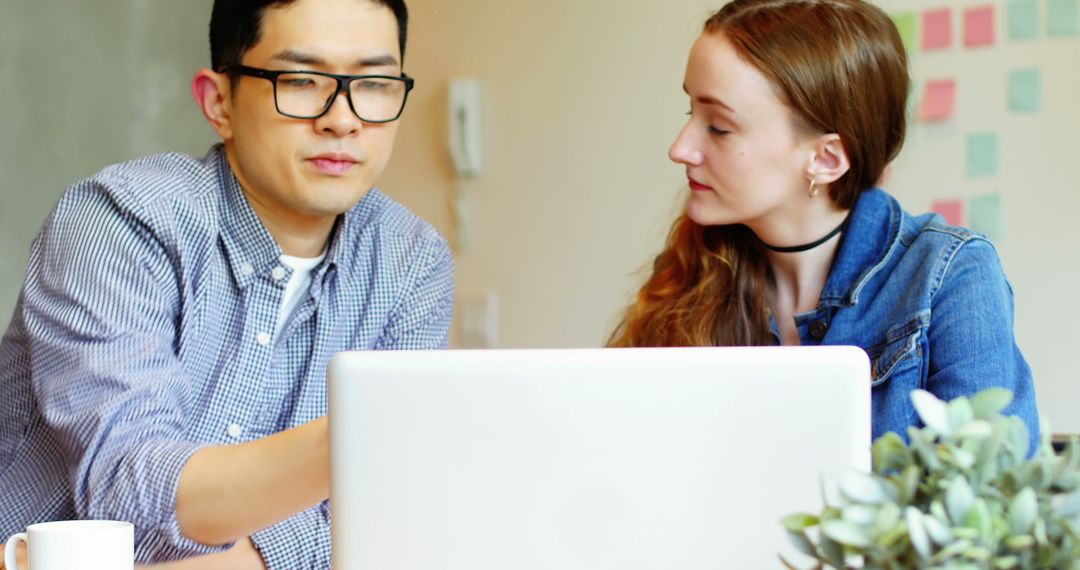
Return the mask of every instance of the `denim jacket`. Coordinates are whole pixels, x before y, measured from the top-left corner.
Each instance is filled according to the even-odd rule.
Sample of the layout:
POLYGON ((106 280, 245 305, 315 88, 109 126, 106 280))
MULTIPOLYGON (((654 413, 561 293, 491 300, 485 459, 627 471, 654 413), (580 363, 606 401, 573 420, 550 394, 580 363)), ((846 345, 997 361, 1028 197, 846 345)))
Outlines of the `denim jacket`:
MULTIPOLYGON (((816 310, 795 316, 802 345, 854 345, 866 350, 872 366, 872 433, 874 438, 892 430, 907 440, 907 426, 921 425, 910 398, 910 391, 922 388, 944 400, 971 395, 990 386, 1009 388, 1015 397, 1004 413, 1020 417, 1029 428, 1033 451, 1038 440, 1039 423, 1031 371, 1015 341, 1013 294, 993 245, 984 237, 964 228, 947 225, 938 215, 930 214, 914 217, 902 209, 896 199, 878 188, 862 193, 853 210, 816 310)), ((780 337, 773 322, 777 342, 780 337)))

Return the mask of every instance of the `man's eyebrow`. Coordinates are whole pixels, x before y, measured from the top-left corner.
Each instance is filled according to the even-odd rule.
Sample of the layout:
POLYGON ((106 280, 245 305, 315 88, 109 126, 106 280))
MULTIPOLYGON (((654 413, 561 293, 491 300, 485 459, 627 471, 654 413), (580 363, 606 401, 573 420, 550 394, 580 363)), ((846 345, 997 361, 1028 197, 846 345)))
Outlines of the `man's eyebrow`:
POLYGON ((359 67, 375 67, 398 66, 399 64, 397 58, 389 54, 385 54, 368 58, 362 58, 357 62, 359 67))
POLYGON ((325 61, 317 56, 293 50, 284 50, 274 55, 272 59, 274 60, 295 63, 305 65, 324 65, 325 61))
MULTIPOLYGON (((294 50, 284 50, 273 55, 273 60, 313 66, 324 66, 328 63, 323 59, 317 56, 294 50)), ((354 64, 359 67, 376 67, 397 66, 398 62, 397 58, 389 54, 361 58, 354 64)))

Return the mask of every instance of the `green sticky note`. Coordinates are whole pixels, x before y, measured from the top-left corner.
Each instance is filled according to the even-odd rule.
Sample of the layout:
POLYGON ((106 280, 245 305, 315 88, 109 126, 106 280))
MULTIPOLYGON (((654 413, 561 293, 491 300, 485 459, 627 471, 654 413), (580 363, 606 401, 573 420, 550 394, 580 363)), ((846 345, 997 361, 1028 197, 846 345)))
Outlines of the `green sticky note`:
POLYGON ((917 17, 914 12, 907 12, 892 15, 892 18, 902 40, 904 45, 908 52, 913 52, 916 45, 916 27, 917 17))
POLYGON ((998 174, 998 135, 994 133, 977 133, 968 136, 966 147, 966 171, 968 176, 974 178, 992 176, 998 174))
POLYGON ((1000 194, 989 194, 971 198, 968 208, 968 216, 969 226, 972 230, 985 235, 993 242, 999 242, 1004 236, 1004 217, 1002 200, 1000 194))
POLYGON ((1026 113, 1038 113, 1041 109, 1042 94, 1041 81, 1041 71, 1036 68, 1011 70, 1008 75, 1008 96, 1009 108, 1015 112, 1026 113))
POLYGON ((1007 19, 1008 35, 1010 39, 1020 41, 1036 39, 1038 35, 1038 0, 1012 0, 1007 3, 1007 19))
POLYGON ((1080 29, 1080 7, 1077 0, 1048 0, 1047 9, 1047 32, 1049 36, 1063 37, 1076 35, 1080 29))

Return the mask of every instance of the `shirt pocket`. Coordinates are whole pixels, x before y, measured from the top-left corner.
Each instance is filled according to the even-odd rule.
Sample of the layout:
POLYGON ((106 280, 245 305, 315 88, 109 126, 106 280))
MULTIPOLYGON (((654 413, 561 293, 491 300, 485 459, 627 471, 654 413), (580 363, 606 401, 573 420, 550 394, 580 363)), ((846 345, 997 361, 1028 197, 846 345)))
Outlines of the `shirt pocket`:
POLYGON ((877 387, 910 370, 918 370, 922 362, 922 348, 921 337, 929 322, 929 315, 920 314, 904 324, 892 327, 885 332, 883 341, 867 350, 871 365, 872 387, 877 387))

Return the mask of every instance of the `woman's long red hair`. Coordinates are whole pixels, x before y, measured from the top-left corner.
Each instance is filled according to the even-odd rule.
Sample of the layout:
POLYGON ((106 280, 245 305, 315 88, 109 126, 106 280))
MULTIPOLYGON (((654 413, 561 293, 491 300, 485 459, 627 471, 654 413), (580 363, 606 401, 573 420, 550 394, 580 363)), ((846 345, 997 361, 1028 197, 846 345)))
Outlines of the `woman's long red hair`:
MULTIPOLYGON (((767 77, 781 100, 793 110, 798 129, 811 133, 838 133, 848 156, 851 170, 829 187, 830 197, 844 210, 853 207, 859 192, 873 187, 902 147, 906 129, 905 115, 909 85, 905 48, 890 17, 879 8, 862 0, 734 0, 709 19, 704 33, 723 33, 742 58, 767 77)), ((607 344, 612 347, 769 345, 774 343, 769 327, 769 311, 766 293, 770 272, 766 256, 748 228, 740 225, 704 227, 683 215, 674 222, 664 250, 654 261, 652 273, 607 344)))

